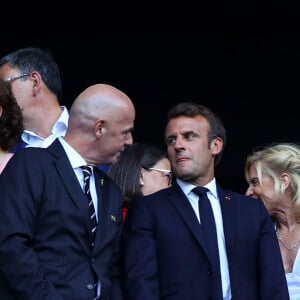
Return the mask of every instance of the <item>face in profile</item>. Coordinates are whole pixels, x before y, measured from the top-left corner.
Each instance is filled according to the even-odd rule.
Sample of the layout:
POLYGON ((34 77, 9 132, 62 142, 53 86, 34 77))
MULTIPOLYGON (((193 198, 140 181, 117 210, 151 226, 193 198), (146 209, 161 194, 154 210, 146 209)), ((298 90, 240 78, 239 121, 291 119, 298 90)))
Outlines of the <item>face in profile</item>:
POLYGON ((32 103, 30 100, 32 92, 32 85, 29 79, 30 77, 30 73, 22 73, 16 68, 12 67, 8 64, 5 64, 0 67, 0 78, 1 78, 10 84, 13 93, 18 102, 19 105, 23 111, 23 114, 27 115, 26 114, 28 107, 31 107, 31 105, 35 105, 35 103, 32 103))
POLYGON ((273 179, 269 176, 263 173, 262 172, 262 176, 261 183, 259 180, 256 168, 252 165, 249 170, 249 185, 246 192, 246 195, 254 198, 261 199, 268 210, 271 214, 273 205, 276 203, 276 198, 274 191, 275 188, 273 179))
POLYGON ((147 169, 142 169, 141 173, 140 184, 143 195, 148 195, 162 189, 167 188, 171 185, 172 175, 170 162, 168 158, 164 158, 160 160, 151 168, 146 170, 147 169))
POLYGON ((133 141, 133 136, 132 132, 134 127, 135 113, 133 105, 130 105, 126 111, 125 109, 115 110, 114 115, 110 120, 106 120, 103 126, 100 127, 101 138, 98 142, 102 144, 99 147, 99 157, 101 156, 102 161, 98 162, 101 163, 112 164, 116 163, 119 157, 126 147, 132 145, 133 141))

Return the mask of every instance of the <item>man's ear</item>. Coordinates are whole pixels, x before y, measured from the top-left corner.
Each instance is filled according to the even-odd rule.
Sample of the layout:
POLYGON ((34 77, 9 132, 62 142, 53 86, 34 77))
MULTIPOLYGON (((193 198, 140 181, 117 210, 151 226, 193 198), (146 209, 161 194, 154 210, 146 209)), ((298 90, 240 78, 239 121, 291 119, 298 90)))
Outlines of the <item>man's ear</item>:
POLYGON ((220 153, 222 151, 223 147, 223 140, 219 137, 214 138, 211 142, 210 147, 210 148, 213 154, 216 155, 220 153))
POLYGON ((94 127, 94 132, 97 137, 99 137, 105 133, 105 121, 100 119, 99 119, 95 122, 94 127))
POLYGON ((39 92, 41 87, 42 79, 42 78, 39 72, 35 71, 32 71, 30 74, 28 79, 33 83, 32 87, 32 91, 34 95, 37 95, 39 92))

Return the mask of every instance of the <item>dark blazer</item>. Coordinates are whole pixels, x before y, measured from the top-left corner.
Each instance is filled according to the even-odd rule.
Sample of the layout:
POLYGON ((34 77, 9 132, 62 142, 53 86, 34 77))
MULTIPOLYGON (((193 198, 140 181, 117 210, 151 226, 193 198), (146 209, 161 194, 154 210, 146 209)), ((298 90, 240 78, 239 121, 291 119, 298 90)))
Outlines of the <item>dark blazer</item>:
MULTIPOLYGON (((160 299, 177 300, 220 300, 224 298, 216 296, 213 289, 215 277, 211 262, 211 258, 205 242, 199 231, 200 225, 192 206, 178 185, 174 183, 172 187, 160 191, 148 196, 137 199, 132 202, 124 224, 122 243, 122 249, 124 268, 124 299, 129 300, 156 300, 160 299)), ((280 300, 289 300, 288 291, 279 247, 273 225, 263 203, 259 200, 236 193, 222 189, 218 186, 217 188, 221 206, 230 277, 232 296, 232 300, 280 300)))
POLYGON ((64 150, 60 143, 57 139, 49 148, 28 148, 19 150, 9 162, 0 177, 0 213, 0 275, 4 281, 0 286, 0 299, 11 299, 3 297, 6 287, 14 299, 61 300, 91 300, 95 295, 94 283, 99 278, 101 282, 101 300, 122 300, 119 277, 120 239, 122 223, 122 197, 120 189, 105 173, 95 169, 95 179, 97 192, 99 200, 98 207, 99 220, 94 247, 91 246, 91 235, 89 229, 89 213, 87 201, 64 150))

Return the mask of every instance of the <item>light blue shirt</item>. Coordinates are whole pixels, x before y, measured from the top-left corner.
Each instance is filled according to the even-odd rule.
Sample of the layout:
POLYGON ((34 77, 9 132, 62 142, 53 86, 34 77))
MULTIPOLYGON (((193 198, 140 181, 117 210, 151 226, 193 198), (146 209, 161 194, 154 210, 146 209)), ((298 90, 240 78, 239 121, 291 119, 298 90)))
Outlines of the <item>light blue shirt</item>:
POLYGON ((52 134, 47 137, 48 138, 43 138, 37 135, 36 133, 29 130, 24 130, 22 134, 21 139, 26 143, 26 147, 36 147, 45 148, 49 146, 57 137, 65 136, 66 131, 68 126, 69 113, 66 107, 65 106, 61 106, 62 112, 59 118, 58 119, 55 123, 52 129, 52 134))

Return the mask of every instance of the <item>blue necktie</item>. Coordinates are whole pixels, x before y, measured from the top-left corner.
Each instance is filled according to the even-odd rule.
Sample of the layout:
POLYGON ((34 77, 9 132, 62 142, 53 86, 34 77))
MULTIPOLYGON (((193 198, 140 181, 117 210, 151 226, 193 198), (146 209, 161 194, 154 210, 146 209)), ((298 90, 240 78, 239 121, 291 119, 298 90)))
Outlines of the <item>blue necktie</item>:
POLYGON ((200 186, 191 190, 199 196, 198 206, 199 210, 201 224, 200 229, 203 233, 206 238, 207 247, 210 251, 209 255, 212 267, 213 284, 212 289, 212 293, 213 299, 223 299, 222 294, 221 276, 220 269, 219 250, 218 252, 217 234, 216 227, 213 213, 211 205, 209 200, 207 196, 207 192, 209 192, 209 189, 200 186))

